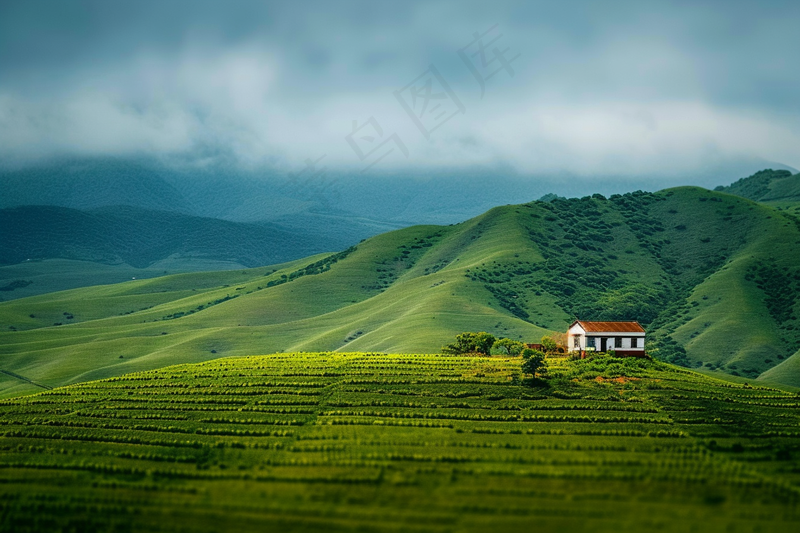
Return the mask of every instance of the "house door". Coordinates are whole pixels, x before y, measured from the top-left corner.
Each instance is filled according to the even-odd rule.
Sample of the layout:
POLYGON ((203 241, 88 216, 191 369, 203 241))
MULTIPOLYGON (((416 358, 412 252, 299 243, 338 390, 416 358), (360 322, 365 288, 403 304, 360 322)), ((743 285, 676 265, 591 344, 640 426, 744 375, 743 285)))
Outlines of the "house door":
POLYGON ((607 350, 607 338, 601 338, 601 342, 600 351, 602 352, 606 352, 607 350))

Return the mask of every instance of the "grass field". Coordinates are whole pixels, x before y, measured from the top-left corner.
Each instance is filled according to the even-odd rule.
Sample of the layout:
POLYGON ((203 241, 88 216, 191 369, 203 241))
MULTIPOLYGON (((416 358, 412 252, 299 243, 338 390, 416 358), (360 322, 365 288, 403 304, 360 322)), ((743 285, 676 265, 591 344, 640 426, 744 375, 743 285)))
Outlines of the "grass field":
POLYGON ((780 532, 800 529, 800 395, 784 390, 723 382, 666 364, 635 359, 551 360, 550 380, 532 384, 520 379, 518 358, 481 358, 351 353, 297 353, 214 360, 200 364, 176 366, 66 387, 0 403, 0 531, 486 531, 661 531, 780 532))
POLYGON ((11 265, 0 266, 0 302, 83 287, 121 283, 135 279, 146 279, 180 273, 243 269, 243 265, 229 261, 220 261, 197 258, 180 258, 176 257, 160 261, 146 268, 136 268, 123 263, 111 265, 93 262, 63 259, 33 260, 11 265))

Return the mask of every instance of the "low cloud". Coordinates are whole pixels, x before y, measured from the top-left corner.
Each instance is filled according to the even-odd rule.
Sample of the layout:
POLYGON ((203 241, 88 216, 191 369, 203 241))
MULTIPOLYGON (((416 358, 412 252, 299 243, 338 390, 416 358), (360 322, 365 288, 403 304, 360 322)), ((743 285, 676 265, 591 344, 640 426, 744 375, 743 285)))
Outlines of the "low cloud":
MULTIPOLYGON (((13 165, 58 155, 123 155, 189 159, 221 154, 250 168, 268 164, 291 168, 324 155, 327 165, 359 172, 366 164, 345 140, 355 119, 359 125, 373 117, 387 137, 395 133, 408 151, 407 157, 398 149, 380 163, 383 168, 429 168, 503 164, 525 175, 565 172, 584 176, 683 175, 736 158, 762 159, 800 167, 800 113, 793 95, 800 77, 785 67, 798 37, 770 32, 769 22, 780 28, 799 21, 797 8, 776 2, 758 13, 743 5, 723 13, 713 3, 677 5, 655 4, 649 9, 621 1, 597 13, 589 2, 575 12, 546 5, 512 2, 495 6, 413 3, 394 15, 361 3, 305 10, 286 4, 242 4, 254 20, 221 13, 216 4, 200 4, 187 20, 136 40, 148 20, 139 10, 128 26, 107 9, 108 23, 121 25, 119 36, 109 29, 93 36, 96 42, 87 44, 77 36, 64 45, 68 58, 56 65, 45 52, 31 52, 29 58, 2 56, 0 66, 12 74, 0 81, 0 159, 13 165), (433 63, 465 108, 426 140, 393 95, 433 63), (455 51, 495 23, 502 30, 503 45, 519 55, 513 77, 504 72, 486 83, 485 95, 455 51)), ((27 17, 36 36, 36 17, 27 17)))

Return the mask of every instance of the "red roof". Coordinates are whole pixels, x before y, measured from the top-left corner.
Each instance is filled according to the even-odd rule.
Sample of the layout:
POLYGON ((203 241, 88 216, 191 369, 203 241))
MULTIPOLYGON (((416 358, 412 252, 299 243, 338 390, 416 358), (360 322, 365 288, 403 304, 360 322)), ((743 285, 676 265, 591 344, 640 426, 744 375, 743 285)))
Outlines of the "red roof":
POLYGON ((629 332, 644 333, 645 331, 637 321, 620 321, 608 322, 586 321, 577 320, 571 326, 579 323, 586 332, 629 332))

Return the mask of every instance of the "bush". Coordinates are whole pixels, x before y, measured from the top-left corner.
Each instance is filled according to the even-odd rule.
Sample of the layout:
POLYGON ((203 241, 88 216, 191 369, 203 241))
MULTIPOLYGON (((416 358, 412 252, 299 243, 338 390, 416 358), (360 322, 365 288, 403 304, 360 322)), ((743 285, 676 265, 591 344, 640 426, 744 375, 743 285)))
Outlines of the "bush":
POLYGON ((546 336, 541 337, 541 343, 545 353, 555 353, 558 347, 556 341, 552 337, 546 336))
POLYGON ((460 355, 468 353, 478 353, 488 355, 496 340, 494 336, 486 332, 465 332, 456 336, 456 341, 443 347, 441 353, 451 355, 460 355))
POLYGON ((506 338, 501 338, 495 342, 493 347, 499 350, 503 351, 508 355, 518 355, 526 348, 522 342, 506 338))

